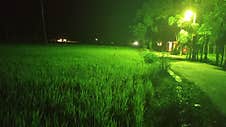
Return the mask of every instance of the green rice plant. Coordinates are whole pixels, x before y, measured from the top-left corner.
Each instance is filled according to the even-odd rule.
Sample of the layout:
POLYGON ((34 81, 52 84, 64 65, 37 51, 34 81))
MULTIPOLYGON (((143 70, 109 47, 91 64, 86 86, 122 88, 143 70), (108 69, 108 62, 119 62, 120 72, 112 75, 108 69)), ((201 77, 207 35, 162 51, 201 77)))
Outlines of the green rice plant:
POLYGON ((141 52, 135 49, 124 47, 73 45, 48 45, 42 46, 20 45, 18 46, 0 46, 0 74, 0 98, 1 102, 0 107, 0 121, 2 126, 79 126, 83 127, 90 126, 107 126, 111 127, 116 126, 142 126, 144 120, 145 104, 148 99, 149 95, 152 95, 152 83, 150 80, 159 73, 160 63, 154 60, 151 65, 145 62, 141 52))
POLYGON ((144 61, 147 63, 153 63, 157 61, 159 61, 159 59, 154 53, 148 52, 144 52, 143 57, 144 57, 144 61))

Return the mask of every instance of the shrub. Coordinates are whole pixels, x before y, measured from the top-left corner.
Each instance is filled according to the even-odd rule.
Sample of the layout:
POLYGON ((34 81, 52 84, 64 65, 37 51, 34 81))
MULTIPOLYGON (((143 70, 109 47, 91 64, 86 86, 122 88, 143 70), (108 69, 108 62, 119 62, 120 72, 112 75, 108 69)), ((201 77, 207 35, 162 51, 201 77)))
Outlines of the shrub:
POLYGON ((144 56, 144 61, 147 63, 153 63, 159 61, 159 58, 154 54, 150 52, 145 52, 143 58, 144 56))
POLYGON ((170 67, 169 58, 165 57, 166 56, 161 56, 160 59, 161 65, 161 69, 163 72, 167 72, 170 67))

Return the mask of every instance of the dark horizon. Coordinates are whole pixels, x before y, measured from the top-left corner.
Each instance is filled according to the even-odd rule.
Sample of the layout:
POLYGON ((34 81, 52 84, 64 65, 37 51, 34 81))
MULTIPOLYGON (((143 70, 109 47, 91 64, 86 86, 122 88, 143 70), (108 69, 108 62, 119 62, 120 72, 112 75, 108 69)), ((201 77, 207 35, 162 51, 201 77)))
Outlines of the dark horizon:
MULTIPOLYGON (((127 41, 132 39, 132 35, 129 31, 129 26, 133 23, 136 13, 137 9, 141 6, 142 2, 139 0, 110 1, 99 0, 95 1, 91 0, 81 1, 76 0, 60 1, 49 0, 44 2, 46 25, 48 35, 48 39, 52 39, 59 35, 63 34, 67 36, 71 39, 79 41, 88 41, 93 39, 97 37, 102 41, 106 42, 115 41, 127 41)), ((7 41, 28 41, 43 40, 42 26, 41 17, 41 8, 39 0, 33 1, 27 0, 15 1, 9 0, 2 3, 1 13, 0 36, 0 40, 7 41)))

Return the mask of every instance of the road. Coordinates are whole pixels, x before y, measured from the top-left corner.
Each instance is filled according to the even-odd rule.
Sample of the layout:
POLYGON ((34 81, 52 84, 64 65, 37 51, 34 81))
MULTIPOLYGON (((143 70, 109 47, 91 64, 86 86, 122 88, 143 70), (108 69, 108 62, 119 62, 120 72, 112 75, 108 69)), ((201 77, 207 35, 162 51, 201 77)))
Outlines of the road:
POLYGON ((207 94, 210 98, 215 105, 216 103, 216 105, 222 113, 226 115, 226 72, 221 70, 219 67, 214 66, 203 63, 199 63, 182 61, 178 61, 176 62, 172 62, 171 65, 171 69, 177 74, 181 76, 181 77, 193 82, 200 87, 203 91, 207 93, 207 94))

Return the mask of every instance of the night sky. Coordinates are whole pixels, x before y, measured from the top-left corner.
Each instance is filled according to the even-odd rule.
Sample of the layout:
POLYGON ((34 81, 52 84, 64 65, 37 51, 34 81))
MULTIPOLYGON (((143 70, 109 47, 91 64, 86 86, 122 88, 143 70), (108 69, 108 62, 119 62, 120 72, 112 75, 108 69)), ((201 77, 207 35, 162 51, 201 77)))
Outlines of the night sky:
MULTIPOLYGON (((127 41, 131 39, 131 35, 129 31, 129 26, 133 23, 136 13, 137 9, 141 6, 143 0, 76 0, 44 0, 46 22, 48 34, 48 38, 52 39, 58 35, 63 34, 74 40, 83 41, 87 41, 98 36, 101 40, 106 41, 127 41)), ((1 3, 1 22, 0 27, 1 39, 10 40, 36 40, 42 37, 42 27, 41 20, 40 1, 38 0, 8 0, 1 3)))

